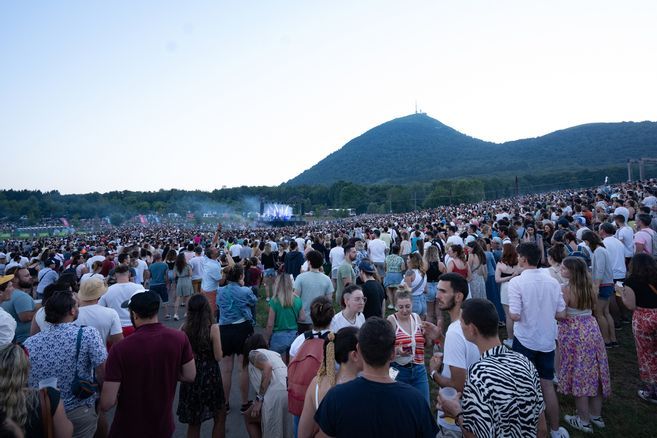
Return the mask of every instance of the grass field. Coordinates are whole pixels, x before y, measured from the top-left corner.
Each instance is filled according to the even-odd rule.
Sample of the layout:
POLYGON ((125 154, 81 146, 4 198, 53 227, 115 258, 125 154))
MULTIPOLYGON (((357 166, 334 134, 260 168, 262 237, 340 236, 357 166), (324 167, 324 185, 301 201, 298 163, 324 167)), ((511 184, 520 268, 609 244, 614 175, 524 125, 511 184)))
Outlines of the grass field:
MULTIPOLYGON (((625 325, 616 334, 621 347, 607 350, 608 354, 612 388, 612 396, 604 402, 602 415, 606 425, 605 429, 594 429, 594 436, 614 438, 642 438, 657 437, 657 405, 651 405, 638 398, 637 391, 640 383, 634 341, 630 325, 625 325)), ((563 420, 564 414, 572 415, 575 411, 574 398, 566 396, 559 395, 560 405, 561 423, 570 433, 571 437, 592 436, 569 428, 563 420)), ((258 303, 257 312, 257 322, 259 327, 265 327, 268 309, 267 303, 261 298, 258 303)), ((432 400, 436 399, 438 387, 431 382, 431 392, 432 400)), ((501 328, 500 337, 505 338, 506 332, 501 328)), ((427 363, 431 353, 427 351, 427 363)), ((264 291, 259 296, 264 296, 264 291)))

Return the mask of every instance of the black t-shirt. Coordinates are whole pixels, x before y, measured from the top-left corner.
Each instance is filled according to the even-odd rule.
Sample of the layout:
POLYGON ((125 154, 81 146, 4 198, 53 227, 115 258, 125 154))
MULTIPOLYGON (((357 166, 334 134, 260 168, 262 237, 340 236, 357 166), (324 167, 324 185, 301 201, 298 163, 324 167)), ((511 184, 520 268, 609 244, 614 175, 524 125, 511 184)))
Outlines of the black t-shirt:
POLYGON ((418 390, 405 383, 399 382, 386 384, 370 381, 361 376, 349 382, 338 385, 329 390, 319 406, 314 418, 324 433, 337 438, 346 437, 371 438, 396 437, 435 437, 438 432, 438 428, 427 403, 418 390))
POLYGON ((382 312, 382 306, 385 296, 385 292, 381 283, 375 280, 369 280, 362 285, 362 289, 364 296, 367 300, 364 307, 363 313, 366 319, 373 316, 383 317, 382 312))
MULTIPOLYGON (((637 279, 630 277, 624 283, 633 290, 635 294, 637 307, 653 309, 657 308, 657 293, 652 291, 647 281, 643 279, 637 279)), ((657 288, 655 285, 652 286, 657 288)))
POLYGON ((276 261, 278 257, 277 253, 271 252, 270 252, 268 256, 265 252, 261 254, 261 260, 264 268, 267 269, 275 269, 276 267, 276 261))
POLYGON ((429 262, 429 267, 426 273, 427 277, 427 282, 438 282, 441 274, 440 269, 439 262, 429 262))

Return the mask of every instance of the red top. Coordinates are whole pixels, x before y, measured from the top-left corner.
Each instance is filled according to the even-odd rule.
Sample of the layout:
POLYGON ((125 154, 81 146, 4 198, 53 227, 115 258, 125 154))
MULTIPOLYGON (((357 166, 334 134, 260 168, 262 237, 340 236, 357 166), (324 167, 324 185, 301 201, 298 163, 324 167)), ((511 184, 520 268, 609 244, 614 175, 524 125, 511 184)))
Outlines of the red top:
POLYGON ((159 323, 142 325, 130 336, 113 346, 107 359, 105 380, 111 382, 120 382, 117 407, 109 436, 119 438, 142 437, 159 437, 170 436, 174 433, 175 427, 172 412, 172 407, 178 379, 182 371, 182 366, 194 358, 190 343, 184 332, 168 328, 159 323))

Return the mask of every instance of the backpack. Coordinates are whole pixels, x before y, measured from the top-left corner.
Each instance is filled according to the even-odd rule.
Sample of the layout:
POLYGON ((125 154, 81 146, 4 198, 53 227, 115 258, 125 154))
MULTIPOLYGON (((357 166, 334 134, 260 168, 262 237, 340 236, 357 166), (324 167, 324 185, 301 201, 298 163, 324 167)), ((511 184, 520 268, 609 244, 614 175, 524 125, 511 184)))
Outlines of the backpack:
POLYGON ((316 375, 324 358, 324 339, 328 333, 324 334, 319 334, 308 331, 304 333, 305 339, 298 352, 288 366, 288 378, 287 382, 288 390, 288 408, 289 412, 296 416, 300 416, 302 412, 307 388, 312 380, 316 375))
POLYGON ((654 259, 657 259, 657 233, 653 232, 654 233, 651 233, 645 229, 641 229, 636 233, 643 232, 649 235, 651 242, 651 254, 654 259))

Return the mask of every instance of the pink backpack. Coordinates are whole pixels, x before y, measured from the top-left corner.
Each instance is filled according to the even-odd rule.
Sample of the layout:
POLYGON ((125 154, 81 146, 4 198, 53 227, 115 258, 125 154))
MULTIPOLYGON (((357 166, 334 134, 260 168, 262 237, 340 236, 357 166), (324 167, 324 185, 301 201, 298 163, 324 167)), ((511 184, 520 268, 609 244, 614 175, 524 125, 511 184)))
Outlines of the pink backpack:
POLYGON ((296 416, 301 416, 303 408, 306 391, 312 379, 316 376, 324 357, 324 352, 323 348, 325 335, 322 335, 309 331, 304 333, 305 339, 298 352, 288 366, 288 408, 289 412, 296 416))

